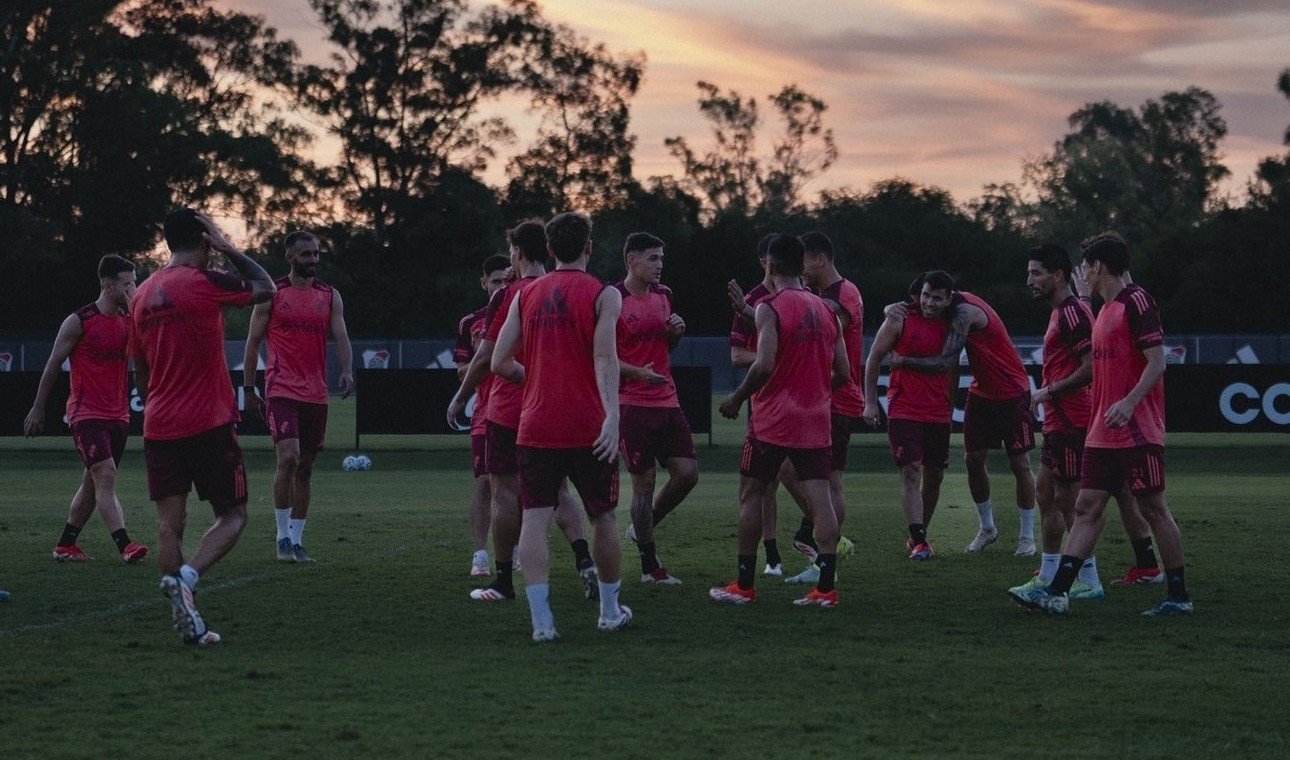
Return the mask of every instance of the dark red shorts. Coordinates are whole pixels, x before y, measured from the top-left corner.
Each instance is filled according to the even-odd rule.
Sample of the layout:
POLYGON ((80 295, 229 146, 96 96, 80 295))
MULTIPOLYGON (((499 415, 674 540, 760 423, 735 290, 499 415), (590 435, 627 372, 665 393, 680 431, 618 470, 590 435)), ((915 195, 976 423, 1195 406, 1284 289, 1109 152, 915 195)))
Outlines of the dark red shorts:
POLYGON ((195 486, 199 498, 210 503, 215 513, 219 515, 247 501, 246 474, 234 424, 217 427, 194 436, 172 440, 144 440, 144 449, 149 495, 153 502, 167 497, 185 495, 195 486))
POLYGON ((518 472, 517 430, 488 421, 485 436, 484 471, 491 475, 503 475, 514 474, 518 472))
POLYGON ((898 467, 917 462, 934 469, 946 470, 949 462, 949 446, 951 431, 951 423, 936 423, 902 419, 888 419, 889 440, 895 463, 898 467))
POLYGON ((556 507, 562 482, 567 478, 579 495, 588 516, 594 518, 614 510, 617 505, 619 488, 619 476, 617 462, 603 462, 593 455, 591 447, 555 449, 544 449, 520 446, 519 451, 519 477, 521 504, 523 509, 550 508, 556 507))
POLYGON ((970 393, 966 404, 963 430, 965 450, 969 452, 1003 448, 1010 457, 1030 451, 1034 448, 1034 428, 1029 391, 1013 398, 1005 401, 992 401, 970 393))
POLYGON ((107 420, 87 419, 76 422, 70 426, 74 443, 84 465, 88 469, 100 462, 111 458, 115 464, 119 464, 124 452, 128 435, 128 423, 117 420, 107 420))
POLYGON ((1150 496, 1163 492, 1165 487, 1165 475, 1162 446, 1149 445, 1127 449, 1105 449, 1086 447, 1083 454, 1081 482, 1081 489, 1100 490, 1116 494, 1126 487, 1136 496, 1150 496))
POLYGON ((642 473, 672 458, 697 459, 693 438, 687 419, 679 407, 648 407, 623 404, 620 408, 620 451, 627 471, 631 473, 642 473))
POLYGON ((851 434, 858 424, 858 419, 831 412, 831 447, 832 471, 845 471, 851 434))
POLYGON ((328 413, 328 405, 309 403, 292 399, 275 397, 267 400, 267 421, 271 436, 275 444, 283 440, 298 439, 301 455, 312 455, 323 451, 328 413))
POLYGON ((1082 473, 1082 462, 1085 445, 1086 429, 1069 429, 1045 432, 1042 446, 1040 464, 1050 470, 1054 479, 1061 482, 1068 483, 1079 481, 1082 473))
POLYGON ((473 473, 476 478, 485 475, 487 471, 485 467, 486 455, 486 435, 480 434, 471 434, 471 445, 472 467, 473 473))
POLYGON ((793 463, 798 480, 828 480, 832 471, 832 462, 833 456, 831 447, 811 449, 790 448, 762 442, 749 435, 745 441, 740 470, 742 476, 749 477, 765 483, 770 483, 777 478, 783 462, 786 458, 793 463))

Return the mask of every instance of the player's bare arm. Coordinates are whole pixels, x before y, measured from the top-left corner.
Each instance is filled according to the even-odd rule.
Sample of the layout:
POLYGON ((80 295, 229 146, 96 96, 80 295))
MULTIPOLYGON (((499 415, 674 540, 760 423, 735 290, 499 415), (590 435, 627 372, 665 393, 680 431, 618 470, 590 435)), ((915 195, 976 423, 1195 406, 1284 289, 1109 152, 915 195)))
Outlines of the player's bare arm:
POLYGON ((877 382, 883 360, 896 344, 903 331, 903 320, 898 321, 888 318, 881 325, 870 348, 865 367, 864 390, 865 403, 862 417, 867 424, 876 426, 880 421, 880 408, 877 398, 877 382))
POLYGON ((1143 350, 1147 363, 1138 382, 1125 398, 1111 405, 1103 416, 1109 428, 1123 428, 1131 418, 1135 408, 1164 375, 1166 365, 1163 346, 1156 346, 1143 350))
POLYGON ((1037 409, 1040 404, 1050 402, 1053 398, 1079 389, 1088 386, 1092 381, 1092 358, 1091 353, 1086 353, 1081 357, 1079 368, 1071 374, 1037 390, 1033 396, 1031 404, 1032 410, 1037 409))
POLYGON ((681 316, 676 313, 671 313, 667 320, 667 343, 669 351, 675 348, 679 343, 686 330, 686 324, 681 316))
POLYGON ((730 359, 733 367, 738 368, 743 368, 750 367, 756 359, 756 352, 743 347, 736 346, 732 346, 730 359))
POLYGON ((850 363, 846 353, 845 342, 840 331, 835 343, 835 349, 832 364, 831 389, 836 389, 846 383, 849 378, 850 370, 850 363))
POLYGON ((731 303, 732 308, 737 316, 744 320, 748 325, 754 325, 755 321, 755 315, 753 310, 745 301, 745 294, 742 290, 737 281, 732 279, 727 284, 727 293, 731 303))
POLYGON ((836 301, 826 298, 821 299, 832 312, 839 321, 841 330, 844 331, 848 328, 851 322, 851 314, 836 301))
POLYGON ((973 330, 985 327, 988 319, 980 308, 966 304, 959 304, 951 320, 951 328, 943 345, 941 353, 937 356, 921 358, 905 357, 895 353, 891 353, 890 364, 891 368, 903 368, 927 374, 940 374, 952 372, 958 364, 960 355, 966 344, 969 333, 973 330))
POLYGON ((447 418, 451 424, 458 424, 470 398, 490 371, 491 360, 495 349, 494 342, 485 338, 481 340, 471 361, 466 367, 464 374, 459 370, 461 385, 451 401, 447 411, 447 418))
POLYGON ((134 368, 134 382, 138 397, 142 403, 146 404, 149 376, 149 367, 147 361, 142 355, 133 356, 134 368))
POLYGON ((267 328, 272 312, 272 301, 256 304, 252 311, 244 353, 244 374, 243 383, 245 403, 263 420, 265 416, 265 406, 263 398, 255 391, 260 347, 267 334, 267 328))
POLYGON ((344 310, 343 301, 338 291, 333 289, 332 296, 330 327, 331 335, 336 345, 337 356, 340 366, 339 382, 341 389, 340 398, 344 399, 352 395, 355 388, 353 369, 353 352, 344 317, 344 310))
POLYGON ((524 368, 514 359, 522 334, 522 328, 520 312, 520 296, 511 301, 506 318, 499 333, 497 344, 492 352, 490 364, 491 371, 503 380, 519 385, 524 384, 524 368))
POLYGON ((258 304, 270 301, 276 291, 276 286, 271 277, 264 268, 229 242, 207 216, 199 213, 197 217, 206 227, 205 239, 213 249, 223 254, 240 275, 251 284, 253 293, 251 303, 258 304))
POLYGON ((643 381, 653 385, 661 385, 666 384, 668 378, 654 371, 652 362, 639 366, 626 363, 619 360, 621 378, 630 380, 643 381))
POLYGON ((85 332, 80 319, 74 314, 68 316, 60 326, 51 354, 43 370, 35 399, 31 408, 24 421, 23 428, 26 437, 33 437, 43 431, 45 411, 48 399, 63 364, 68 358, 85 332))
POLYGON ((898 323, 903 323, 903 321, 908 315, 910 308, 910 303, 902 301, 887 305, 883 310, 884 318, 892 320, 898 323))
POLYGON ((720 404, 720 413, 730 419, 736 419, 741 405, 768 381, 773 371, 777 358, 778 342, 777 319, 773 310, 767 304, 760 304, 756 310, 756 323, 758 331, 758 349, 740 386, 720 404))
POLYGON ((619 441, 619 382, 620 370, 618 357, 616 328, 622 307, 621 293, 615 288, 605 287, 596 300, 596 324, 593 342, 593 354, 597 386, 605 416, 600 433, 593 444, 593 454, 602 461, 613 462, 617 456, 619 441))

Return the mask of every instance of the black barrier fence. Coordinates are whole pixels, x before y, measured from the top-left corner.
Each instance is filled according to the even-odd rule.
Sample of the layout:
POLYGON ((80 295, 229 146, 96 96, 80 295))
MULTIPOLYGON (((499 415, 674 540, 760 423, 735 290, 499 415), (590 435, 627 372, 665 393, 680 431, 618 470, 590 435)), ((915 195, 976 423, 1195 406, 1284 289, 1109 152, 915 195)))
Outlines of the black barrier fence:
MULTIPOLYGON (((1290 365, 1170 365, 1166 373, 1166 422, 1170 432, 1290 432, 1290 365)), ((356 449, 361 433, 452 434, 445 418, 446 407, 458 385, 454 369, 407 370, 359 369, 358 384, 362 392, 357 398, 356 449)), ((707 434, 712 443, 712 376, 710 367, 673 367, 680 403, 695 434, 707 434)), ((22 436, 22 423, 36 394, 40 372, 0 372, 0 436, 22 436)), ((69 435, 64 410, 69 390, 67 373, 60 374, 46 409, 45 435, 69 435)), ((237 427, 241 435, 267 435, 268 430, 258 416, 246 414, 237 427)), ((130 403, 132 436, 142 433, 143 405, 132 386, 130 403)), ((971 376, 961 376, 954 422, 962 423, 962 404, 971 376)), ((229 374, 240 408, 244 408, 240 370, 229 374)), ((879 378, 879 389, 885 409, 886 375, 879 378)), ((1040 367, 1030 367, 1033 385, 1038 385, 1040 367)), ((856 432, 870 430, 861 424, 856 432)))
MULTIPOLYGON (((357 415, 355 435, 355 449, 359 448, 363 434, 456 434, 446 421, 446 410, 459 385, 456 371, 448 369, 408 369, 400 370, 359 368, 357 384, 361 391, 357 398, 357 415)), ((712 376, 709 367, 672 367, 673 377, 677 385, 679 401, 694 434, 706 434, 712 444, 712 376)), ((474 414, 474 398, 467 406, 467 415, 474 414)))

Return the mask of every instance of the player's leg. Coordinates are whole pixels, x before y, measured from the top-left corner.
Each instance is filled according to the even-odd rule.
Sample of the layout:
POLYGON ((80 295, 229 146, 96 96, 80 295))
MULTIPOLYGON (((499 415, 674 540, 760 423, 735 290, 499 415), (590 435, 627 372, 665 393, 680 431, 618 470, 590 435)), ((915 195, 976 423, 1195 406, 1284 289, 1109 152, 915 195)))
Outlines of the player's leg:
POLYGON ((938 504, 946 467, 933 464, 931 460, 925 459, 923 463, 923 475, 921 492, 923 507, 923 523, 925 528, 930 530, 930 524, 938 504))
MULTIPOLYGON (((554 505, 550 507, 533 507, 523 510, 518 545, 518 552, 524 568, 524 576, 533 630, 534 641, 548 641, 558 637, 549 603, 549 557, 547 537, 554 510, 554 505)), ((556 499, 552 493, 552 503, 556 499)))
POLYGON ((1009 595, 1021 605, 1060 616, 1068 611, 1068 594, 1075 583, 1086 558, 1091 557, 1104 521, 1104 513, 1111 491, 1088 486, 1102 484, 1093 479, 1087 478, 1076 499, 1074 522, 1063 553, 1052 581, 1046 586, 1030 583, 1009 589, 1009 595))
POLYGON ((79 537, 95 508, 95 485, 88 467, 84 470, 81 482, 70 503, 68 515, 64 528, 52 552, 53 558, 61 562, 70 561, 86 561, 91 558, 76 544, 79 537))
POLYGON ((952 425, 948 423, 921 423, 922 464, 924 469, 922 486, 923 516, 924 527, 930 531, 930 524, 938 504, 945 472, 949 464, 949 448, 952 425))
POLYGON ((1122 577, 1112 581, 1112 585, 1139 585, 1164 583, 1164 575, 1158 563, 1150 525, 1143 516, 1136 499, 1130 491, 1126 490, 1116 496, 1117 503, 1122 523, 1128 536, 1135 555, 1134 565, 1122 577))
POLYGON ((1167 595, 1164 601, 1144 614, 1149 616, 1190 614, 1193 610, 1184 575, 1185 558, 1181 533, 1165 497, 1165 472, 1162 448, 1145 446, 1122 452, 1126 467, 1133 475, 1132 490, 1143 516, 1149 524, 1158 544, 1167 586, 1167 595))
POLYGON ((777 474, 787 453, 783 448, 765 445, 750 436, 746 438, 740 464, 739 502, 740 506, 737 535, 737 556, 738 570, 736 580, 726 586, 710 588, 709 594, 714 600, 738 604, 746 604, 756 600, 755 583, 758 538, 764 535, 764 515, 766 502, 778 485, 777 474))
POLYGON ((643 582, 658 566, 655 543, 653 538, 654 516, 654 490, 656 483, 656 468, 651 461, 647 467, 636 466, 629 470, 632 486, 632 498, 630 504, 631 536, 640 553, 643 582))
POLYGON ((147 547, 134 543, 130 538, 125 526, 123 509, 116 494, 117 464, 111 457, 94 464, 88 471, 94 483, 95 501, 98 511, 106 526, 124 562, 133 564, 144 558, 149 551, 147 547))
POLYGON ((1015 480, 1019 519, 1020 526, 1015 556, 1032 556, 1035 552, 1034 530, 1033 532, 1036 501, 1036 485, 1030 462, 1029 449, 1019 452, 1008 451, 1008 463, 1015 480))
POLYGON ((964 460, 968 479, 969 491, 975 505, 979 520, 979 532, 966 549, 966 553, 972 554, 978 553, 996 541, 998 536, 998 531, 994 521, 989 479, 987 465, 988 449, 966 450, 964 460))
MULTIPOLYGON (((295 555, 293 549, 294 543, 291 529, 295 511, 297 474, 300 463, 300 441, 298 435, 278 438, 275 443, 276 465, 273 482, 273 494, 275 509, 277 560, 285 562, 295 562, 295 555)), ((269 419, 271 425, 276 421, 272 410, 269 419)))
POLYGON ((658 492, 654 500, 653 509, 653 526, 659 525, 663 519, 679 506, 696 486, 699 479, 699 470, 697 458, 693 456, 671 456, 663 460, 663 466, 668 472, 668 480, 658 492))
POLYGON ((617 631, 629 625, 633 618, 631 609, 620 602, 622 571, 622 548, 615 515, 619 494, 619 480, 618 463, 601 461, 593 454, 591 448, 562 450, 558 452, 560 467, 577 492, 593 528, 595 569, 598 575, 595 594, 588 596, 599 600, 598 629, 602 631, 617 631))
POLYGON ((515 443, 516 430, 489 422, 486 426, 485 470, 488 474, 492 506, 491 522, 497 574, 493 582, 487 586, 471 590, 470 597, 475 600, 498 601, 513 599, 515 595, 513 581, 515 550, 518 543, 521 529, 520 490, 518 478, 518 454, 515 443))
POLYGON ((837 604, 837 593, 835 588, 838 545, 840 530, 838 518, 832 504, 829 480, 833 462, 831 446, 820 449, 806 450, 790 450, 789 454, 799 479, 799 485, 809 507, 815 527, 815 535, 819 551, 816 562, 818 577, 812 590, 806 597, 795 601, 796 605, 814 605, 831 607, 837 604))
POLYGON ((590 601, 598 599, 597 572, 596 567, 588 541, 583 518, 583 511, 572 493, 567 481, 561 484, 553 518, 572 549, 575 570, 583 583, 585 594, 590 601))
POLYGON ((790 460, 786 459, 781 464, 777 479, 798 507, 801 517, 801 522, 794 535, 793 547, 808 559, 808 563, 814 564, 818 551, 814 536, 814 527, 810 507, 805 494, 799 483, 797 474, 790 460))
POLYGON ((921 461, 915 460, 906 462, 899 467, 901 482, 901 501, 909 535, 905 546, 910 560, 931 559, 932 553, 927 537, 922 490, 924 477, 924 467, 921 461))
POLYGON ((316 465, 317 451, 301 451, 292 489, 292 506, 288 529, 295 561, 299 563, 304 563, 313 561, 303 546, 303 535, 311 502, 312 486, 312 474, 316 465))
POLYGON ((839 554, 847 554, 854 551, 854 542, 840 532, 845 524, 847 516, 843 478, 847 465, 851 433, 858 423, 855 419, 834 413, 831 417, 831 470, 829 479, 832 505, 839 523, 839 554))
POLYGON ((485 465, 486 437, 482 435, 471 435, 472 467, 474 478, 469 514, 473 545, 473 551, 470 573, 471 577, 486 577, 491 574, 487 548, 491 522, 491 488, 485 465))
MULTIPOLYGON (((234 427, 230 425, 203 434, 195 439, 194 472, 193 480, 198 497, 210 503, 216 519, 200 540, 189 564, 200 575, 206 572, 235 546, 246 524, 248 498, 245 469, 234 427)), ((190 586, 195 586, 197 579, 192 577, 190 586)))
POLYGON ((777 545, 777 532, 778 512, 777 493, 779 486, 779 481, 777 475, 766 491, 759 509, 761 532, 761 539, 766 552, 767 562, 762 574, 768 575, 779 576, 783 574, 783 561, 777 545))

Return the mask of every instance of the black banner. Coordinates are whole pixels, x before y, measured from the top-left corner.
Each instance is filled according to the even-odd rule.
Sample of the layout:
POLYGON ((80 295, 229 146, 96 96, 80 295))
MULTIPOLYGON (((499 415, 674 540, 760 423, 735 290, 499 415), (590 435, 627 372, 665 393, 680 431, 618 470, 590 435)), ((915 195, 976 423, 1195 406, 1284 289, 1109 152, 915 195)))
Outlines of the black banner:
POLYGON ((1227 365, 1170 365, 1166 371, 1166 422, 1168 431, 1290 432, 1290 365, 1231 364, 1227 365))

